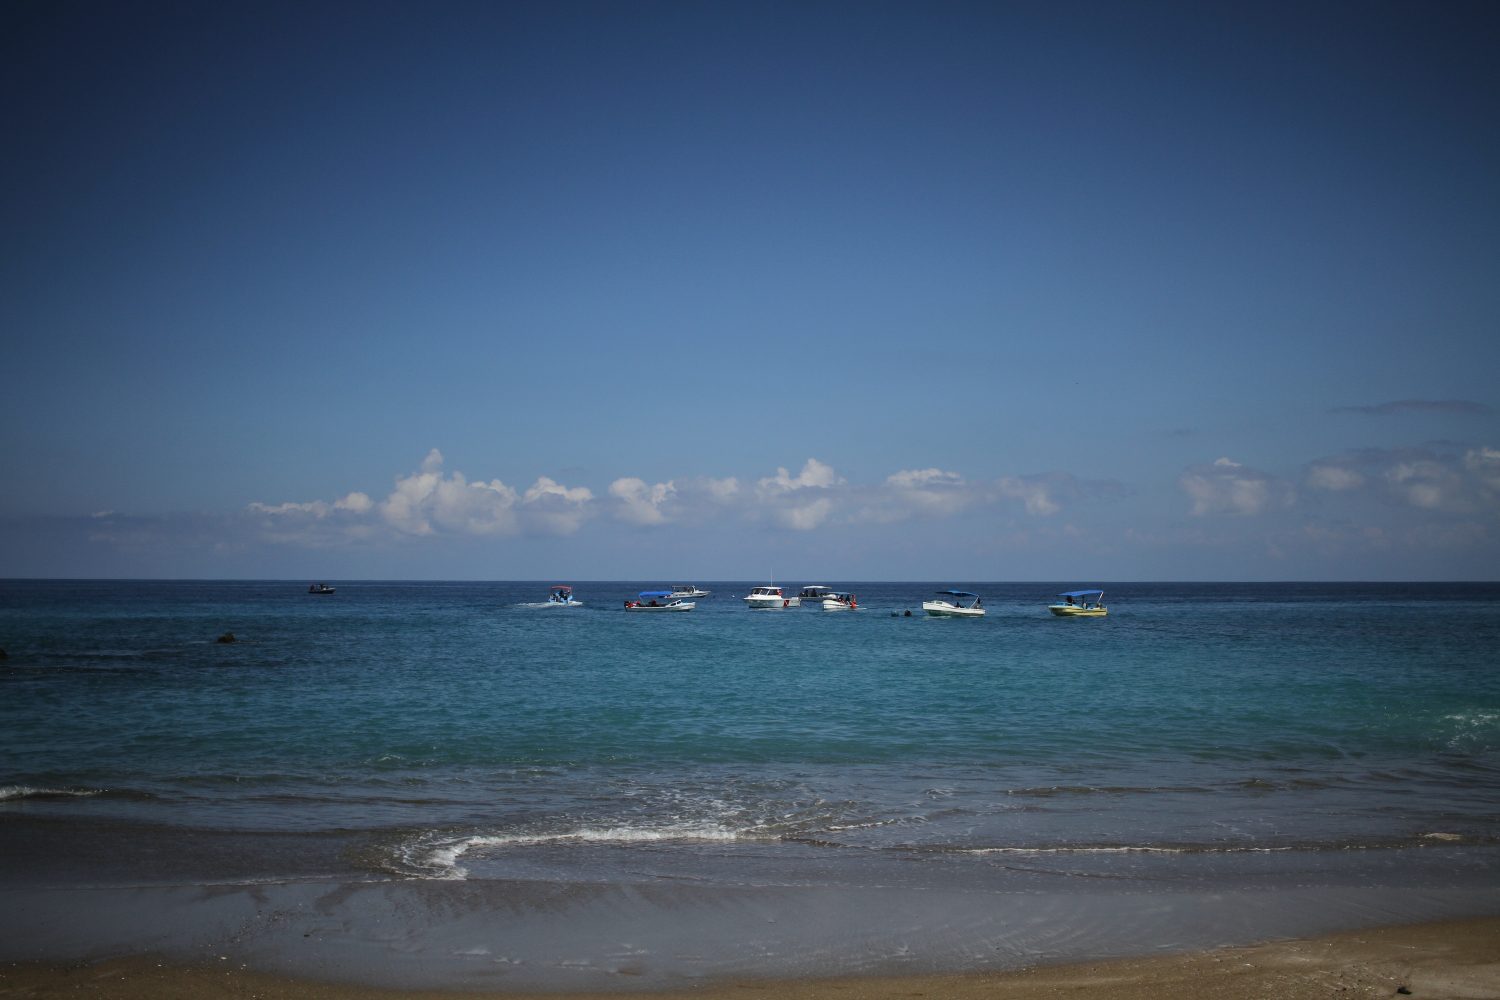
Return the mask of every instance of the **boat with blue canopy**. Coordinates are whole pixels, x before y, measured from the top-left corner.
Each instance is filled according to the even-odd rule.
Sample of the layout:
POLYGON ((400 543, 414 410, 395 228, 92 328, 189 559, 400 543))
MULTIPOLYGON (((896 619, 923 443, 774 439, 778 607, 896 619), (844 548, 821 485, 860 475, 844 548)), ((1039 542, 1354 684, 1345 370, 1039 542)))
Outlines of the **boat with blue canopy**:
POLYGON ((639 592, 637 600, 625 602, 625 611, 650 612, 677 612, 693 610, 697 604, 674 597, 672 590, 652 590, 639 592))
POLYGON ((1048 606, 1053 615, 1063 617, 1102 617, 1107 615, 1107 609, 1102 602, 1103 590, 1078 590, 1059 594, 1060 602, 1048 606))
POLYGON ((938 599, 923 602, 922 608, 929 616, 944 617, 980 617, 986 614, 979 596, 973 593, 954 590, 937 591, 938 599))

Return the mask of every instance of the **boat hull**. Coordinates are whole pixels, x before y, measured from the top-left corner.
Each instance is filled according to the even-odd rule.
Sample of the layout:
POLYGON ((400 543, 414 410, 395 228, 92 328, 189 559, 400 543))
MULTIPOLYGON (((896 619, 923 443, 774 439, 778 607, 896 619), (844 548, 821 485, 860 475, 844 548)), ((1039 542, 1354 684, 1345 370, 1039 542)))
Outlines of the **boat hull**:
POLYGON ((981 617, 985 615, 985 608, 967 608, 954 605, 941 601, 923 602, 922 608, 928 615, 938 617, 981 617))
POLYGON ((632 612, 684 612, 693 610, 696 606, 693 602, 676 601, 668 604, 653 605, 645 604, 631 604, 626 606, 625 610, 632 612))
POLYGON ((752 598, 745 598, 747 607, 752 610, 780 610, 789 608, 800 607, 800 597, 752 598))
POLYGON ((823 610, 828 611, 848 611, 857 610, 857 606, 849 604, 845 602, 831 599, 826 599, 821 602, 823 610))
POLYGON ((1091 608, 1087 609, 1066 605, 1050 605, 1049 609, 1053 615, 1063 617, 1102 617, 1107 615, 1107 608, 1091 608))

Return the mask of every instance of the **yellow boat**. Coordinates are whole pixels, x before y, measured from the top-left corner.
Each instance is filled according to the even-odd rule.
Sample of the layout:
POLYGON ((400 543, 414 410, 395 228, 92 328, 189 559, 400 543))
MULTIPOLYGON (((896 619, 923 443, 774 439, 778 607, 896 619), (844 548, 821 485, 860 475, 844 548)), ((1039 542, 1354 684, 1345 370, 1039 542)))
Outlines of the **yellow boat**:
POLYGON ((1081 590, 1059 594, 1063 602, 1050 605, 1049 609, 1055 616, 1070 617, 1102 617, 1107 615, 1107 609, 1102 603, 1103 590, 1081 590))

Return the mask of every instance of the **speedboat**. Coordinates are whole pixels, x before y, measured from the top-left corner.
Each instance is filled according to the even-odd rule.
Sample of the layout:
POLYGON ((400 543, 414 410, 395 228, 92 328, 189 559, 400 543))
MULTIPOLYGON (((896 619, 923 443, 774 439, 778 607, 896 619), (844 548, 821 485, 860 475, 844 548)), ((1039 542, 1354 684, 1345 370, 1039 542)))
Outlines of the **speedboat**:
POLYGON ((751 610, 782 609, 800 606, 800 597, 786 597, 781 587, 770 585, 751 588, 751 593, 743 599, 751 610))
POLYGON ((981 605, 981 600, 977 594, 953 590, 937 591, 938 599, 923 602, 922 608, 928 615, 940 617, 977 617, 985 615, 985 610, 981 605))
POLYGON ((639 592, 637 601, 625 601, 625 610, 639 612, 681 612, 690 611, 697 607, 694 603, 675 598, 672 591, 664 590, 639 592))
POLYGON ((850 610, 858 610, 856 594, 842 592, 829 592, 821 602, 823 610, 827 611, 850 610))
POLYGON ((813 604, 820 603, 835 592, 830 587, 819 585, 809 585, 802 588, 798 595, 799 600, 813 604))
POLYGON ((671 591, 672 597, 680 599, 694 599, 710 596, 710 591, 700 589, 693 585, 674 585, 671 591))
POLYGON ((548 606, 568 607, 581 606, 583 602, 574 599, 572 595, 572 587, 563 585, 559 585, 551 588, 547 602, 548 606))
POLYGON ((323 595, 335 593, 336 588, 322 583, 318 583, 309 585, 308 594, 316 594, 323 595))
POLYGON ((1049 606, 1049 610, 1056 616, 1069 617, 1101 617, 1107 615, 1107 609, 1102 603, 1103 590, 1080 590, 1058 594, 1060 602, 1049 606))

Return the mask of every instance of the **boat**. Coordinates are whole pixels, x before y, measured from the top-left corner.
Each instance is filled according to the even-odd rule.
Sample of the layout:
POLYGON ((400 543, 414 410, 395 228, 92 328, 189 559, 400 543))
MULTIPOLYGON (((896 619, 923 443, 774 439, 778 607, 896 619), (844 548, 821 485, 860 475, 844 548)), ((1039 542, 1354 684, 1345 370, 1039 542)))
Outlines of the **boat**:
POLYGON ((546 605, 560 607, 571 607, 580 606, 584 603, 573 598, 571 586, 563 585, 552 586, 546 605))
POLYGON ((798 596, 800 601, 812 604, 820 603, 835 592, 830 587, 819 585, 809 585, 802 588, 798 596))
POLYGON ((925 601, 922 606, 928 615, 939 617, 978 617, 986 615, 981 600, 976 594, 954 590, 937 591, 938 600, 925 601))
POLYGON ((830 592, 822 601, 822 608, 826 611, 851 610, 858 610, 858 605, 856 595, 845 592, 830 592))
POLYGON ((308 594, 316 594, 323 595, 335 593, 336 588, 322 583, 317 583, 309 585, 308 594))
POLYGON ((711 592, 697 588, 696 585, 674 585, 671 591, 672 597, 680 599, 695 599, 709 596, 711 592))
POLYGON ((1049 610, 1056 616, 1067 617, 1102 617, 1107 615, 1107 609, 1102 603, 1103 590, 1079 590, 1059 594, 1060 602, 1049 606, 1049 610))
POLYGON ((697 605, 674 597, 673 591, 666 590, 640 591, 637 601, 625 601, 625 610, 636 612, 684 612, 693 610, 697 605))
POLYGON ((800 607, 800 597, 787 597, 780 586, 768 585, 751 588, 751 593, 743 599, 751 610, 781 609, 796 607, 800 607))

